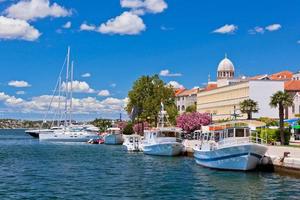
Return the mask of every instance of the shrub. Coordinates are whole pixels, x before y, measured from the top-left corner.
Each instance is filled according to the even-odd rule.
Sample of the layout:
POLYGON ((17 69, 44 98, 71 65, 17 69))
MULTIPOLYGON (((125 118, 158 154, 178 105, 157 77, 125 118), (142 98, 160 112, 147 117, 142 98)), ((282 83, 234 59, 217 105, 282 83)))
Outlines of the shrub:
POLYGON ((177 127, 179 127, 181 128, 188 133, 190 133, 201 128, 201 126, 205 125, 209 125, 211 122, 211 117, 209 114, 205 113, 202 113, 195 112, 191 113, 184 113, 178 117, 177 117, 176 121, 177 123, 177 127))
MULTIPOLYGON (((266 139, 268 143, 271 143, 280 142, 280 130, 278 129, 259 129, 257 130, 258 134, 258 137, 264 139, 265 141, 266 139)), ((285 145, 288 145, 290 140, 291 134, 289 130, 290 129, 285 129, 284 135, 285 137, 285 145)))

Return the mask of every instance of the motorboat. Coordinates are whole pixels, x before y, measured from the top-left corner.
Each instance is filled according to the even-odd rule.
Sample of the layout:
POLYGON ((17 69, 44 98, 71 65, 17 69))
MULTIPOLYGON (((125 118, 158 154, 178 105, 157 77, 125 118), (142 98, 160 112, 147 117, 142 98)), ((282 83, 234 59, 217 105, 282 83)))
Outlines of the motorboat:
POLYGON ((135 152, 142 151, 141 145, 142 137, 140 135, 136 134, 131 134, 133 135, 125 135, 123 136, 124 140, 124 141, 123 145, 126 146, 127 151, 131 152, 135 152))
POLYGON ((161 111, 159 112, 158 119, 157 128, 150 130, 146 130, 144 133, 144 139, 142 143, 142 149, 145 155, 146 154, 150 155, 167 156, 176 156, 181 154, 184 148, 184 147, 180 138, 182 131, 180 128, 170 126, 167 113, 164 109, 164 106, 162 102, 161 105, 161 111), (166 127, 164 126, 167 125, 166 127))
POLYGON ((120 128, 112 127, 113 128, 108 128, 104 136, 104 144, 113 145, 119 145, 123 144, 123 136, 121 132, 121 129, 120 128))
POLYGON ((180 140, 178 136, 182 133, 181 129, 173 127, 167 127, 165 128, 157 128, 152 130, 146 131, 145 130, 144 136, 144 140, 142 145, 142 149, 144 153, 149 155, 170 156, 175 156, 180 155, 183 150, 183 145, 180 140))
POLYGON ((224 129, 216 130, 208 130, 211 128, 204 128, 200 131, 198 131, 200 136, 199 140, 201 141, 200 145, 196 146, 194 149, 194 156, 196 163, 205 167, 227 170, 239 170, 246 171, 255 169, 260 162, 260 161, 267 151, 267 147, 264 143, 263 140, 258 138, 257 136, 253 137, 251 135, 251 129, 247 127, 229 127, 224 129))

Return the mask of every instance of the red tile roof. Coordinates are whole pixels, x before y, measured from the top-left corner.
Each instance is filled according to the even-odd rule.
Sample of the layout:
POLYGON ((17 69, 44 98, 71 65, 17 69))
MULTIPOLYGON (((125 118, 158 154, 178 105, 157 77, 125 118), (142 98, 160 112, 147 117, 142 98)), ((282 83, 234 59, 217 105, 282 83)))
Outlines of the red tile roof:
POLYGON ((293 80, 289 81, 286 81, 284 85, 286 91, 300 91, 300 80, 293 80))
POLYGON ((194 88, 196 89, 186 90, 185 90, 175 96, 188 96, 193 94, 197 94, 199 90, 198 88, 194 88))
POLYGON ((293 76, 293 73, 289 71, 283 71, 276 73, 269 76, 270 80, 291 80, 293 76))
POLYGON ((179 96, 178 95, 186 90, 185 88, 178 88, 180 89, 176 89, 175 92, 175 96, 179 96))

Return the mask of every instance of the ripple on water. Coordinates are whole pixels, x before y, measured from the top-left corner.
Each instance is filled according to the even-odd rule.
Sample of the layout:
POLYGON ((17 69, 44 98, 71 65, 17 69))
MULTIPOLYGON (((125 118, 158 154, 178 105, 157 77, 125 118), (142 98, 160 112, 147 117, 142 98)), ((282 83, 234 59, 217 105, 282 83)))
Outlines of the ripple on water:
POLYGON ((141 153, 127 153, 122 146, 89 145, 85 144, 69 144, 40 142, 27 136, 22 130, 0 131, 0 199, 299 199, 300 184, 299 180, 270 173, 218 171, 203 168, 195 164, 193 158, 181 157, 172 158, 166 157, 147 156, 141 153))

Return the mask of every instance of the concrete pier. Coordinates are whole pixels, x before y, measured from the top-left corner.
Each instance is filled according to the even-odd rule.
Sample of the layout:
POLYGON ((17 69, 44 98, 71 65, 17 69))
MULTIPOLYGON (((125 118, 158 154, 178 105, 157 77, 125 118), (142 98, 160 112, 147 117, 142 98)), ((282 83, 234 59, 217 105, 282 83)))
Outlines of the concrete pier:
POLYGON ((269 170, 271 169, 276 172, 290 175, 300 177, 300 148, 295 147, 281 146, 268 146, 268 150, 266 154, 261 163, 261 166, 259 166, 260 169, 265 170, 269 170))

